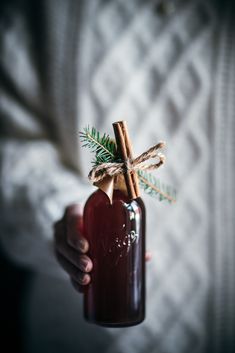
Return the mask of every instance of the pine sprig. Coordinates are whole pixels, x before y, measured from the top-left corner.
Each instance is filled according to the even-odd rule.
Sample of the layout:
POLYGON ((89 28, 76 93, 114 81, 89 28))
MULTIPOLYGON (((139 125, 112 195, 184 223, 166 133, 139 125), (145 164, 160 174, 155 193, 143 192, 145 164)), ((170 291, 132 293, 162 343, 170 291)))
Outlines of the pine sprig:
MULTIPOLYGON (((83 144, 82 146, 90 148, 91 152, 95 152, 96 154, 95 158, 92 163, 96 166, 97 165, 104 163, 121 162, 118 158, 117 150, 115 142, 109 137, 109 135, 104 133, 102 136, 93 126, 90 130, 89 126, 85 128, 84 127, 84 131, 80 133, 81 140, 83 144)), ((176 201, 176 191, 171 187, 161 182, 150 173, 148 173, 145 171, 140 170, 137 172, 139 181, 140 187, 148 194, 159 199, 158 201, 167 200, 171 203, 176 201)))
POLYGON ((144 189, 145 193, 146 193, 154 197, 158 197, 159 201, 165 200, 167 200, 171 203, 176 201, 176 191, 172 187, 161 182, 151 174, 141 170, 137 172, 139 181, 140 187, 144 189))
POLYGON ((117 160, 117 153, 116 146, 115 142, 110 139, 109 135, 104 133, 102 136, 100 134, 93 126, 91 130, 88 125, 88 127, 84 128, 84 132, 80 132, 81 142, 82 140, 83 146, 83 147, 87 147, 91 149, 91 152, 95 152, 96 154, 95 158, 93 161, 93 165, 98 165, 102 163, 106 163, 113 162, 117 160))

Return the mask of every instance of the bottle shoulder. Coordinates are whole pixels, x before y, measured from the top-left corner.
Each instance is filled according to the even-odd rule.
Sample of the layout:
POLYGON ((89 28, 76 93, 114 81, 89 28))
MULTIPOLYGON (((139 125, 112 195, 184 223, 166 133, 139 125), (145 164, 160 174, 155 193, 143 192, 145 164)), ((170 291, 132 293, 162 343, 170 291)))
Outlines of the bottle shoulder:
MULTIPOLYGON (((137 199, 130 200, 129 197, 119 190, 114 190, 113 195, 113 204, 119 203, 123 203, 124 207, 126 205, 132 206, 135 208, 137 206, 144 210, 145 210, 144 200, 140 197, 136 198, 137 199)), ((95 206, 99 206, 99 204, 104 204, 111 205, 109 198, 102 190, 98 189, 92 193, 88 198, 86 202, 85 206, 86 208, 89 204, 93 204, 95 206)))

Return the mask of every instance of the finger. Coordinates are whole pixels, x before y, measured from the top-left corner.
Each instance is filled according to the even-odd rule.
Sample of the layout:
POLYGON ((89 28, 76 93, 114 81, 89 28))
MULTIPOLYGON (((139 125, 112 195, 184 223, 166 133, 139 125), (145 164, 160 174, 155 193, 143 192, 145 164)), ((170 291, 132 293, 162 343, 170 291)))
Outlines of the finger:
POLYGON ((83 228, 83 210, 81 205, 77 204, 76 205, 72 205, 68 207, 67 208, 65 214, 67 240, 69 245, 83 253, 85 253, 88 251, 89 245, 86 239, 82 236, 83 228))
POLYGON ((91 259, 86 255, 80 253, 69 245, 67 242, 66 235, 64 229, 64 224, 62 223, 63 224, 58 224, 57 227, 55 234, 55 250, 59 253, 75 266, 79 269, 84 272, 90 272, 92 269, 93 265, 91 259))
POLYGON ((67 241, 70 246, 75 249, 84 254, 87 253, 87 252, 89 248, 89 244, 87 240, 78 232, 77 234, 75 233, 74 235, 70 233, 74 232, 72 231, 68 231, 69 226, 68 228, 67 226, 67 241))
POLYGON ((66 259, 79 269, 84 272, 90 272, 92 269, 93 265, 91 259, 86 255, 82 254, 82 255, 76 250, 70 246, 67 242, 65 231, 65 227, 64 222, 57 222, 55 226, 55 250, 65 257, 66 259))
POLYGON ((76 291, 80 293, 84 293, 85 290, 83 289, 85 289, 83 285, 81 285, 77 282, 71 278, 71 281, 72 285, 76 291))
MULTIPOLYGON (((66 233, 66 228, 65 221, 59 221, 54 224, 54 233, 56 245, 57 248, 65 255, 64 251, 69 252, 71 248, 71 255, 72 253, 73 255, 72 250, 74 250, 74 246, 72 249, 68 244, 66 233)), ((77 255, 77 251, 84 253, 87 247, 86 245, 83 245, 83 237, 80 237, 80 242, 76 247, 76 257, 77 255)))
POLYGON ((67 260, 64 256, 57 252, 56 251, 56 256, 58 261, 63 269, 67 272, 72 279, 81 285, 87 285, 90 281, 90 275, 83 272, 77 269, 77 267, 75 266, 67 260))
POLYGON ((56 249, 66 260, 70 262, 76 267, 82 271, 85 272, 90 272, 92 269, 93 265, 91 259, 86 255, 82 254, 82 255, 78 253, 78 251, 69 246, 66 242, 62 243, 63 242, 58 242, 56 248, 56 249))
POLYGON ((70 205, 66 207, 64 215, 64 218, 66 218, 68 214, 72 213, 74 212, 82 215, 83 213, 83 208, 81 204, 79 204, 73 203, 75 204, 70 204, 70 205))
POLYGON ((146 251, 145 256, 145 261, 150 261, 152 258, 152 253, 150 251, 146 251))

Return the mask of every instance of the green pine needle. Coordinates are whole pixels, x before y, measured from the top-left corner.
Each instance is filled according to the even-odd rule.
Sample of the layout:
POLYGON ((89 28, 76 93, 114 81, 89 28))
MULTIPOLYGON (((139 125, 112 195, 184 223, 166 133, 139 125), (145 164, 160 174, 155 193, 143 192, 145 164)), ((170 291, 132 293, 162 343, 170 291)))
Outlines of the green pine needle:
POLYGON ((162 183, 159 179, 156 178, 151 174, 141 170, 137 172, 138 174, 139 181, 140 187, 144 189, 145 192, 151 196, 156 197, 161 201, 163 200, 167 200, 171 203, 176 201, 176 192, 173 188, 168 185, 162 183))
MULTIPOLYGON (((84 132, 80 132, 81 142, 82 140, 83 145, 81 146, 90 148, 91 152, 95 152, 96 154, 95 158, 92 162, 95 166, 104 163, 121 162, 118 158, 117 150, 115 142, 111 140, 108 134, 104 134, 101 136, 99 132, 93 127, 90 130, 89 126, 84 128, 84 132)), ((151 174, 140 170, 137 172, 139 181, 140 187, 148 194, 159 199, 158 201, 167 200, 171 203, 176 201, 176 191, 171 187, 167 185, 162 183, 151 174)))
POLYGON ((91 152, 95 152, 96 154, 95 159, 91 162, 95 165, 100 165, 98 164, 113 162, 117 160, 117 153, 116 146, 115 142, 110 139, 109 135, 105 134, 104 133, 102 137, 100 134, 93 126, 91 130, 88 125, 88 128, 84 128, 84 132, 80 132, 80 136, 83 144, 83 147, 87 147, 91 149, 91 152))

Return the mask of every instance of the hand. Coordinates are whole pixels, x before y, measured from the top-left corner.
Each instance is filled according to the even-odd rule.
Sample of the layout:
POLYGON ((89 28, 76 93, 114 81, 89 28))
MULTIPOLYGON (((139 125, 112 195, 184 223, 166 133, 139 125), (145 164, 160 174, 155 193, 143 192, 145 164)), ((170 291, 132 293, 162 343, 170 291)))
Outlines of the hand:
POLYGON ((89 248, 89 244, 82 234, 83 232, 83 210, 80 204, 75 204, 67 207, 64 214, 63 218, 59 221, 55 223, 54 228, 55 249, 55 253, 58 261, 64 270, 69 274, 72 283, 76 290, 82 292, 85 284, 86 286, 90 281, 90 277, 89 273, 92 269, 93 265, 91 259, 86 254, 89 248))
MULTIPOLYGON (((55 253, 58 261, 62 267, 70 276, 72 284, 77 291, 82 292, 84 291, 84 286, 90 283, 91 278, 89 274, 93 266, 91 259, 86 254, 89 248, 88 242, 83 235, 83 210, 80 204, 75 204, 67 207, 64 215, 62 219, 55 223, 54 228, 55 249, 55 253)), ((146 261, 151 260, 151 253, 146 251, 146 261)))

